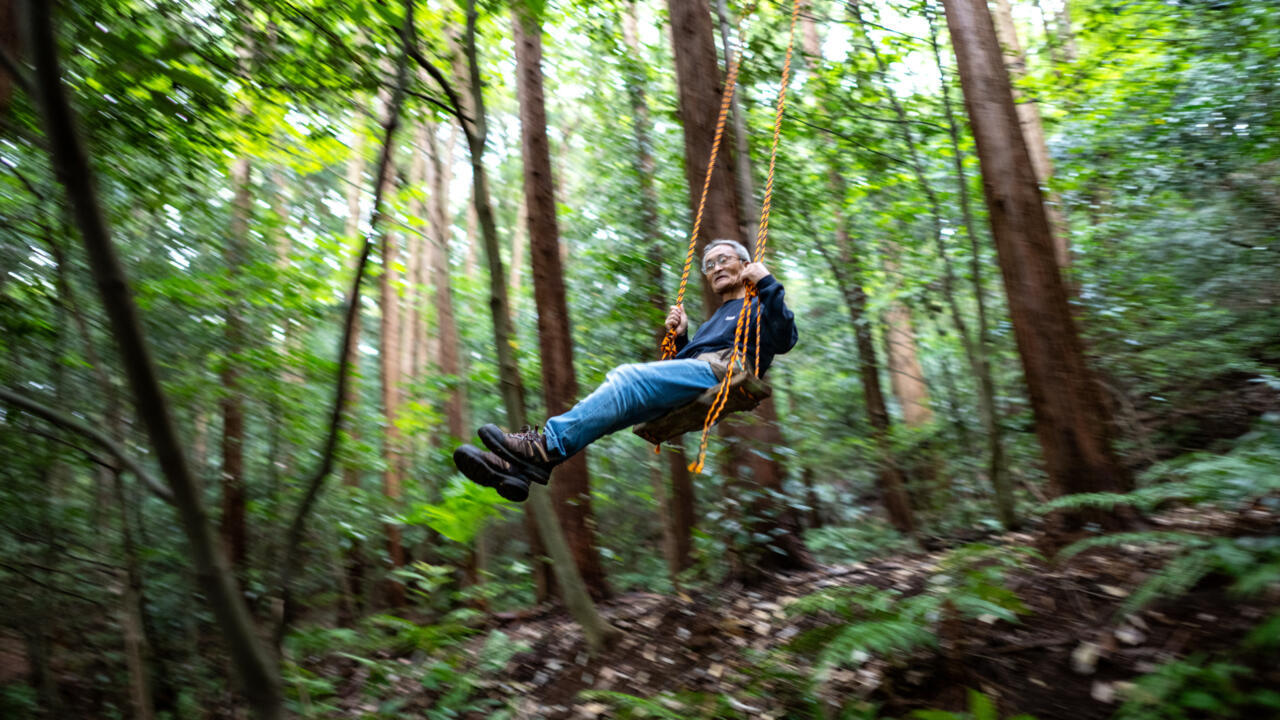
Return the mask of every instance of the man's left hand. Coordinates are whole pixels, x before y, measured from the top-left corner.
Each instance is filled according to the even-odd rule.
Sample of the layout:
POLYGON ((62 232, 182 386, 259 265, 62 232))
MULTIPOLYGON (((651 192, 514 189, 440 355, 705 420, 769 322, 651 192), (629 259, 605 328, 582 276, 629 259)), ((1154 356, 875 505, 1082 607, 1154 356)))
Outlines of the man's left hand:
POLYGON ((770 274, 763 264, 759 262, 753 262, 747 264, 744 268, 742 276, 745 280, 749 280, 753 283, 757 283, 770 274))

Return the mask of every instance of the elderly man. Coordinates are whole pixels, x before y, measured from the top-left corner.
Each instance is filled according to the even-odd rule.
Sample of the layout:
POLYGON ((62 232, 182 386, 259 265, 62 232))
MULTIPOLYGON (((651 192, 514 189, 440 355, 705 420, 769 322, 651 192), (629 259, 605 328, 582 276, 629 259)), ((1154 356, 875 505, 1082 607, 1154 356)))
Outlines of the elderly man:
MULTIPOLYGON (((527 498, 531 481, 547 484, 552 468, 604 435, 654 419, 693 400, 723 379, 733 346, 737 319, 746 294, 746 281, 754 282, 761 310, 759 369, 763 376, 775 354, 788 353, 798 339, 793 313, 786 307, 783 286, 761 264, 751 262, 746 248, 737 241, 720 239, 707 244, 702 259, 702 271, 723 303, 698 329, 691 342, 687 335, 688 320, 681 305, 672 306, 665 325, 676 332, 677 354, 674 359, 620 366, 609 372, 602 385, 564 414, 548 419, 541 433, 533 427, 518 433, 506 433, 492 423, 479 428, 478 435, 491 452, 463 444, 453 455, 455 464, 466 477, 483 486, 495 488, 502 497, 519 503, 527 498)), ((750 334, 747 358, 754 357, 755 333, 750 334)))

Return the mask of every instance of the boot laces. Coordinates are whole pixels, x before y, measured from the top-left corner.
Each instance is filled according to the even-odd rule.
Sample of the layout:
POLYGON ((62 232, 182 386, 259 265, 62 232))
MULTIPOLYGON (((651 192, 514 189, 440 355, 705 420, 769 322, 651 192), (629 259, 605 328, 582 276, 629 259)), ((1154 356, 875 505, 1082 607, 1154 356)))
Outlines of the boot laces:
POLYGON ((538 426, 531 426, 527 425, 522 428, 521 432, 511 434, 510 437, 517 442, 520 448, 527 453, 538 455, 545 463, 549 459, 546 451, 544 438, 539 431, 538 426))

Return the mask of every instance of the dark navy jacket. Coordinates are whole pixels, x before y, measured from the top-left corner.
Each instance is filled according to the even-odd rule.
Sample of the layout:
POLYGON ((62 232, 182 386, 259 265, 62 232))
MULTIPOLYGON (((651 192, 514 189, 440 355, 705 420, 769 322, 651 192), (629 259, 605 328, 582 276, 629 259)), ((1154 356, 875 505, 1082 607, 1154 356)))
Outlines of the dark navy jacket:
MULTIPOLYGON (((759 302, 762 307, 760 331, 762 350, 759 360, 760 374, 764 375, 776 354, 785 354, 797 343, 798 335, 792 311, 786 307, 784 286, 769 274, 760 280, 757 287, 758 298, 752 303, 759 302)), ((678 352, 675 359, 693 358, 704 353, 733 348, 737 320, 744 299, 733 299, 722 304, 709 319, 699 326, 691 342, 685 333, 676 338, 678 352)), ((755 335, 753 324, 749 333, 747 359, 743 364, 749 366, 754 355, 755 335)), ((753 307, 749 311, 753 316, 757 309, 753 307)))

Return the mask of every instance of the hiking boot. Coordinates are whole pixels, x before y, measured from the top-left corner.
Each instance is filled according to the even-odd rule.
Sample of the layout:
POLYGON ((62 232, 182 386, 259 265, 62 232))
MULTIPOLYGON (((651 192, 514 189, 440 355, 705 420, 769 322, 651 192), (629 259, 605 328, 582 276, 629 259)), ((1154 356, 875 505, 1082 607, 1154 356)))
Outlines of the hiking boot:
POLYGON ((506 461, 492 453, 483 451, 473 445, 463 445, 454 451, 453 460, 458 469, 470 480, 482 486, 494 488, 502 498, 515 502, 523 502, 528 498, 530 483, 519 470, 506 461))
POLYGON ((487 424, 478 429, 479 437, 491 451, 521 470, 525 476, 543 484, 547 484, 552 469, 561 459, 553 456, 546 446, 545 438, 536 428, 527 426, 519 433, 505 433, 497 425, 487 424))

